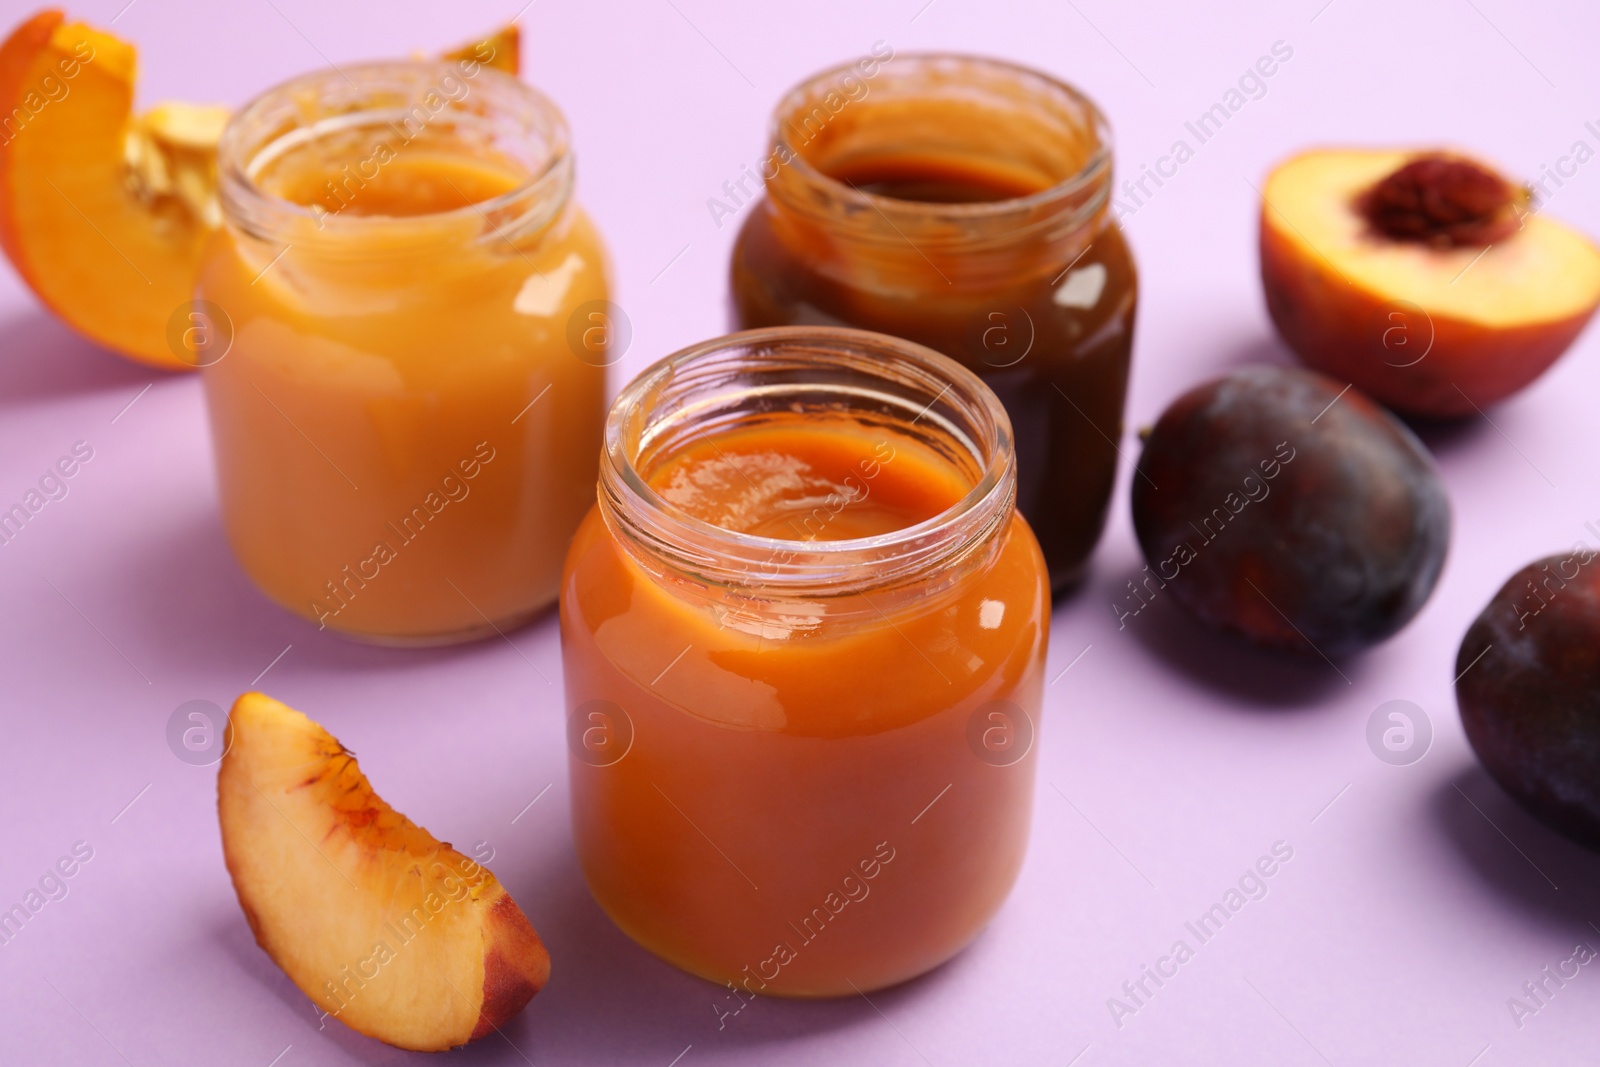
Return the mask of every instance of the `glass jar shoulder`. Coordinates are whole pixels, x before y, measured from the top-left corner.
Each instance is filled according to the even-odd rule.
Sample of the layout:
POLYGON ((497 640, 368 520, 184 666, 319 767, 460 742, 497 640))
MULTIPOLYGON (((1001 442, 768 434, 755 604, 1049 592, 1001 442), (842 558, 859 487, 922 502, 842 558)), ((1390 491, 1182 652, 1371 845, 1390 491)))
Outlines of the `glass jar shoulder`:
POLYGON ((916 272, 887 268, 873 257, 861 256, 810 226, 783 224, 771 199, 756 204, 740 229, 731 262, 731 286, 741 327, 805 324, 847 325, 905 337, 941 351, 979 370, 995 365, 995 339, 1002 330, 1013 350, 1020 336, 1031 340, 1036 361, 1054 362, 1076 358, 1080 345, 1091 344, 1108 329, 1126 333, 1137 301, 1137 272, 1124 233, 1109 215, 1069 257, 1023 262, 979 282, 968 279, 958 284, 926 267, 916 272))
POLYGON ((224 307, 232 318, 268 316, 301 322, 350 320, 378 317, 418 320, 441 312, 461 320, 473 314, 546 318, 608 293, 610 268, 602 240, 586 211, 570 203, 558 219, 532 238, 485 230, 482 218, 454 218, 438 225, 452 231, 426 234, 401 230, 383 235, 352 234, 333 241, 277 242, 255 237, 229 224, 218 229, 203 255, 197 285, 199 295, 224 307))
POLYGON ((818 737, 877 733, 994 699, 1034 703, 1047 640, 1049 597, 1044 561, 1027 523, 1018 516, 991 559, 946 593, 932 597, 865 594, 832 601, 790 601, 758 611, 689 589, 674 589, 645 571, 615 542, 595 509, 579 530, 569 555, 561 599, 563 646, 573 699, 622 699, 640 687, 691 716, 730 726, 818 737))

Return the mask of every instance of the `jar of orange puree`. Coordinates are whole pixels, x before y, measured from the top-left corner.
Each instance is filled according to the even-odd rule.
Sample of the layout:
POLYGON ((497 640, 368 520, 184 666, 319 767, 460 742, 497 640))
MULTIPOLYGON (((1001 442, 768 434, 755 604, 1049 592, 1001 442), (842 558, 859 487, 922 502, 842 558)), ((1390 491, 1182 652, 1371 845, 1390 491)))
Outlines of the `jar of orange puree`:
POLYGON ((639 375, 614 402, 606 426, 597 505, 575 535, 562 584, 561 613, 575 842, 596 901, 636 942, 681 968, 728 986, 727 1011, 754 994, 806 997, 845 995, 898 983, 939 965, 973 939, 1008 895, 1023 858, 1031 811, 1050 595, 1043 560, 1028 523, 1016 513, 1012 429, 994 393, 953 361, 907 341, 857 330, 785 327, 735 334, 679 352, 639 375))
MULTIPOLYGON (((1072 86, 1039 72, 996 60, 952 55, 914 55, 848 65, 818 75, 791 92, 775 109, 769 153, 759 168, 767 195, 751 206, 736 197, 746 216, 732 258, 732 289, 741 327, 813 323, 846 325, 890 333, 932 347, 973 369, 1001 397, 1015 430, 1019 506, 1039 537, 1056 590, 1079 582, 1104 525, 1117 467, 1137 296, 1137 273, 1127 244, 1110 210, 1112 156, 1111 129, 1095 104, 1072 86)), ((754 196, 756 180, 728 190, 754 196)))
POLYGON ((470 639, 517 625, 555 600, 566 545, 593 498, 605 404, 607 268, 597 232, 573 199, 573 161, 565 119, 548 99, 515 79, 472 60, 372 64, 305 76, 269 91, 237 114, 222 137, 219 160, 224 222, 202 265, 196 310, 212 323, 232 324, 232 348, 210 354, 203 369, 225 528, 243 568, 272 600, 330 629, 381 643, 426 644, 470 639))

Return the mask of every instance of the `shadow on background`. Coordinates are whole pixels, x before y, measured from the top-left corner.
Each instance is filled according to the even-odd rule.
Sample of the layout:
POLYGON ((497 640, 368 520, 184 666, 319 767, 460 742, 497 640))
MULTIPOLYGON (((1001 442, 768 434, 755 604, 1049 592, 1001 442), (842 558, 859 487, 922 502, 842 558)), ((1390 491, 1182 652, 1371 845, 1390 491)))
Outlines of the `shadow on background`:
MULTIPOLYGON (((276 604, 257 589, 236 561, 211 497, 156 527, 141 531, 141 539, 123 548, 124 565, 105 570, 107 589, 98 596, 102 612, 119 612, 122 617, 105 616, 119 633, 141 633, 138 658, 146 671, 157 677, 194 676, 197 665, 221 666, 237 676, 237 694, 290 643, 297 670, 321 674, 345 672, 415 672, 465 657, 473 657, 509 639, 521 652, 532 629, 555 625, 554 605, 517 630, 469 643, 431 648, 391 647, 363 643, 323 629, 276 604)), ((554 665, 545 662, 540 668, 547 679, 559 684, 554 665)))
MULTIPOLYGON (((741 1005, 725 988, 678 970, 634 943, 612 923, 590 896, 570 847, 517 880, 518 885, 539 887, 539 929, 552 955, 552 981, 506 1033, 537 1062, 541 1053, 553 1062, 600 1064, 658 1061, 664 1067, 691 1044, 698 1048, 754 1047, 828 1030, 885 1025, 874 1007, 859 997, 809 1001, 762 998, 741 1005)), ((955 961, 918 980, 870 996, 883 1009, 930 987, 955 961)))
POLYGON ((222 695, 229 699, 245 688, 290 643, 297 668, 317 671, 421 670, 476 646, 429 649, 393 649, 361 644, 318 629, 267 599, 241 570, 233 555, 212 502, 208 498, 124 548, 126 565, 106 571, 103 578, 111 587, 98 594, 102 612, 115 611, 123 618, 106 617, 116 632, 139 633, 138 658, 145 671, 158 678, 231 676, 233 689, 222 695))
POLYGON ((1226 348, 1222 356, 1214 360, 1215 370, 1205 378, 1217 377, 1247 366, 1270 365, 1303 369, 1304 366, 1287 346, 1270 329, 1266 332, 1253 334, 1226 348))
MULTIPOLYGON (((863 1047, 893 1048, 905 1044, 905 1059, 914 1062, 921 1053, 888 1021, 920 998, 935 995, 971 962, 987 931, 954 958, 915 979, 867 995, 808 1000, 767 997, 739 1000, 725 986, 684 973, 636 944, 614 924, 590 895, 571 844, 564 841, 561 848, 508 867, 508 889, 537 903, 538 928, 553 958, 551 982, 507 1033, 522 1046, 521 1032, 554 1062, 601 1064, 633 1062, 668 1064, 691 1044, 699 1055, 708 1050, 748 1049, 738 1062, 761 1063, 760 1047, 836 1031, 858 1031, 863 1047)), ((850 926, 835 931, 850 937, 850 926)))
POLYGON ((1474 763, 1444 780, 1427 801, 1430 816, 1463 863, 1482 885, 1516 911, 1553 930, 1558 936, 1587 939, 1594 945, 1600 945, 1600 935, 1591 924, 1600 924, 1600 856, 1549 828, 1529 814, 1474 763))
POLYGON ((1422 441, 1432 455, 1445 458, 1456 451, 1476 445, 1487 435, 1495 435, 1495 430, 1485 419, 1475 414, 1455 419, 1432 419, 1406 415, 1402 420, 1422 441))
POLYGON ((153 380, 166 380, 176 375, 124 359, 78 336, 40 307, 0 321, 0 408, 80 393, 126 389, 134 391, 153 380))
MULTIPOLYGON (((1359 675, 1360 659, 1335 660, 1335 668, 1308 646, 1304 657, 1253 646, 1241 638, 1209 629, 1186 614, 1173 599, 1170 588, 1157 594, 1138 614, 1124 618, 1125 630, 1149 653, 1181 676, 1235 701, 1260 708, 1311 708, 1348 686, 1359 675)), ((1126 583, 1142 577, 1142 571, 1131 571, 1111 593, 1126 592, 1126 583)), ((1136 601, 1117 601, 1127 608, 1136 601)))

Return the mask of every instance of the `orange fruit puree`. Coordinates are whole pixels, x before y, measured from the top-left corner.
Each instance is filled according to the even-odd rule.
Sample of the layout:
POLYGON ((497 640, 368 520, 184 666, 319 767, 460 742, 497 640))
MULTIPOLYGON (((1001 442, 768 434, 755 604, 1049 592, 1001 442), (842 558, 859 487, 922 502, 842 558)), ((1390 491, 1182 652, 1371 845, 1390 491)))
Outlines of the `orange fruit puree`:
POLYGON ((542 233, 510 239, 495 233, 474 205, 516 188, 527 176, 504 160, 419 141, 380 161, 362 160, 371 145, 315 143, 275 158, 254 177, 262 192, 318 211, 279 241, 260 240, 231 225, 219 232, 204 261, 198 294, 230 316, 235 336, 231 352, 204 370, 225 526, 243 567, 272 600, 327 627, 381 641, 430 642, 475 636, 514 625, 554 599, 567 540, 592 501, 604 408, 604 369, 579 358, 568 346, 568 322, 577 306, 608 295, 601 246, 589 219, 570 201, 542 233))

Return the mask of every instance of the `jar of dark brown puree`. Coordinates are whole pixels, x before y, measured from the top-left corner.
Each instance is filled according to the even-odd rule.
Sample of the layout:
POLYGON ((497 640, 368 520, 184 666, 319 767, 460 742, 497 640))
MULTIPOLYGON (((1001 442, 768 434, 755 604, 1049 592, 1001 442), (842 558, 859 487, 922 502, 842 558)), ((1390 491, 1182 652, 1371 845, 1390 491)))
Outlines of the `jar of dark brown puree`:
POLYGON ((1005 62, 964 56, 926 55, 852 64, 820 74, 791 92, 775 110, 771 149, 761 168, 768 195, 752 208, 737 241, 731 268, 736 316, 742 328, 789 324, 842 324, 896 335, 940 350, 975 371, 1001 398, 1015 427, 1019 507, 1038 537, 1057 591, 1080 580, 1103 527, 1116 472, 1137 294, 1136 272, 1129 249, 1109 210, 1112 166, 1110 128, 1096 106, 1076 89, 1043 74, 1005 62))

